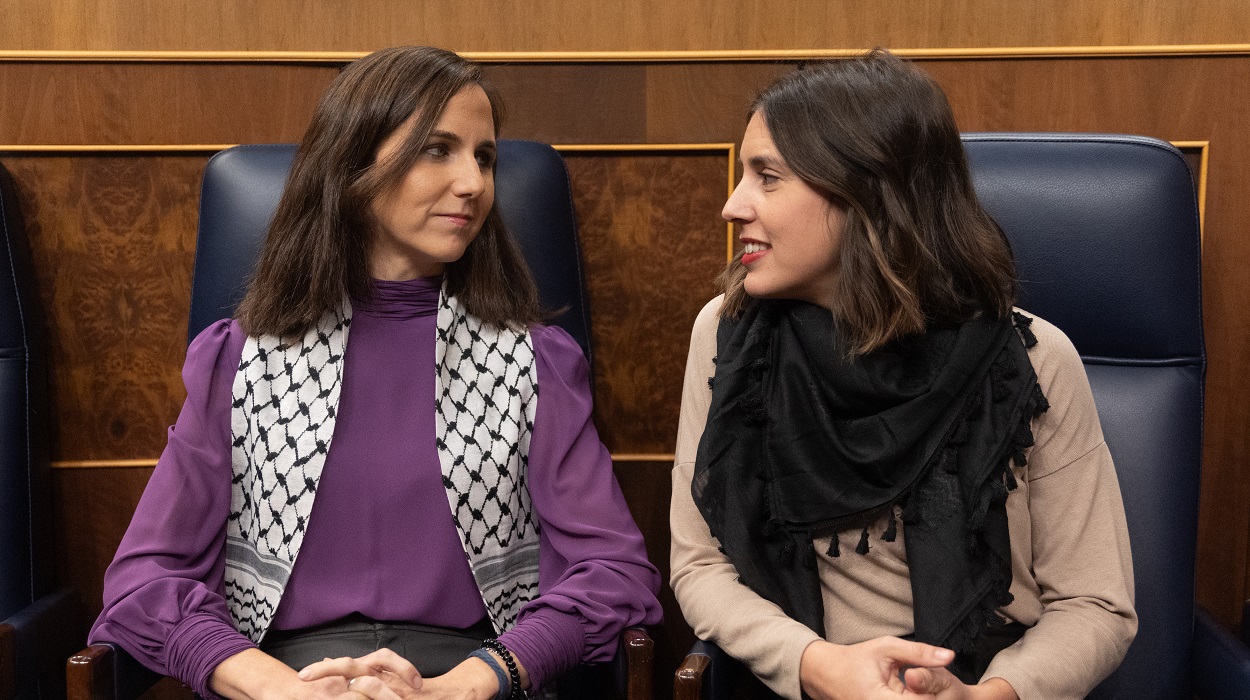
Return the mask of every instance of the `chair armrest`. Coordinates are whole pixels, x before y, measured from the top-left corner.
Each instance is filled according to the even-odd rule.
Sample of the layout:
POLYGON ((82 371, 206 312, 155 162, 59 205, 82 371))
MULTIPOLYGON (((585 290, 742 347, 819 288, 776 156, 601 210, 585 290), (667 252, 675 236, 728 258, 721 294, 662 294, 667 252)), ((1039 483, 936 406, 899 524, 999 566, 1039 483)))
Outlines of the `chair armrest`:
POLYGON ((1196 606, 1193 651, 1193 686, 1198 697, 1210 699, 1240 697, 1250 688, 1250 649, 1224 628, 1204 609, 1196 606))
POLYGON ((81 640, 79 636, 80 609, 77 597, 71 589, 62 589, 43 596, 0 623, 0 700, 6 700, 20 693, 24 696, 58 697, 63 694, 63 676, 59 673, 60 662, 81 640))
POLYGON ((69 658, 66 664, 66 700, 129 700, 140 695, 161 679, 160 675, 143 666, 120 647, 109 643, 100 643, 92 645, 69 658))
POLYGON ((696 640, 683 662, 674 674, 674 700, 720 700, 729 697, 731 675, 743 668, 740 662, 730 656, 714 643, 702 640, 696 640))
POLYGON ((619 638, 616 652, 611 661, 594 664, 580 664, 571 669, 557 682, 558 692, 561 698, 587 698, 621 700, 651 700, 653 681, 652 673, 654 646, 650 635, 644 628, 635 627, 624 630, 619 638))
POLYGON ((654 642, 644 627, 627 628, 622 636, 621 647, 618 656, 623 652, 625 657, 625 697, 629 700, 651 700, 654 681, 653 674, 654 642))

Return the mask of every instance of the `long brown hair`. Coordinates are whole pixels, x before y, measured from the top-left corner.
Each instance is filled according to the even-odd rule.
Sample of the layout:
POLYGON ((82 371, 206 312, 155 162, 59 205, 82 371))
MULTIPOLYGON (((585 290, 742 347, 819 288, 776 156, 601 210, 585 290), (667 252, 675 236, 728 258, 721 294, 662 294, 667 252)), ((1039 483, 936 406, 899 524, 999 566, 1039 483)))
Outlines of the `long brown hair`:
MULTIPOLYGON (((964 321, 983 313, 1001 318, 1010 312, 1017 293, 1012 256, 1004 234, 976 199, 963 146, 946 96, 934 80, 910 63, 878 48, 862 57, 811 64, 772 83, 753 103, 749 115, 760 114, 781 156, 800 178, 847 213, 840 243, 834 314, 852 355, 866 353, 904 335, 922 332, 931 325, 964 321)), ((721 276, 727 293, 721 313, 736 318, 750 299, 742 286, 747 273, 738 255, 721 276)))
MULTIPOLYGON (((368 269, 368 252, 374 226, 368 206, 378 195, 397 185, 418 157, 449 100, 465 87, 477 85, 487 92, 497 135, 502 117, 498 94, 483 78, 481 67, 451 52, 429 47, 396 47, 375 52, 347 66, 327 89, 302 140, 259 257, 254 277, 235 315, 247 334, 295 335, 304 332, 327 312, 338 307, 346 297, 365 299, 372 293, 368 269), (379 165, 375 156, 382 141, 413 114, 417 115, 410 135, 394 157, 379 165)), ((479 233, 459 260, 444 266, 448 292, 457 295, 470 313, 489 323, 516 327, 540 319, 537 290, 518 246, 506 230, 496 207, 491 208, 479 233)))

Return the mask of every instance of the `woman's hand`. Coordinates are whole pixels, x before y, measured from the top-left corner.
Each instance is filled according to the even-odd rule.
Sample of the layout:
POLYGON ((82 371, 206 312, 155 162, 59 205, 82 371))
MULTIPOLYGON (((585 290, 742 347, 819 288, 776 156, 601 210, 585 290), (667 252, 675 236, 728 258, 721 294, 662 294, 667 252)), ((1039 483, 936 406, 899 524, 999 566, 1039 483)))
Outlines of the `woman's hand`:
POLYGON ((441 700, 489 700, 495 697, 500 689, 498 679, 494 671, 481 659, 470 657, 446 673, 426 680, 419 697, 441 700))
POLYGON ((911 668, 904 673, 907 689, 905 696, 912 697, 936 698, 938 700, 1019 700, 1011 684, 1001 678, 991 678, 978 685, 970 686, 963 683, 945 668, 911 668))
POLYGON ((954 653, 946 649, 890 637, 884 637, 848 646, 819 641, 809 644, 802 655, 800 665, 800 681, 802 689, 815 700, 872 700, 889 698, 918 697, 915 692, 909 693, 899 675, 902 669, 913 666, 928 669, 942 669, 954 659, 954 653))
MULTIPOLYGON (((366 697, 375 700, 406 700, 415 696, 416 690, 406 681, 407 688, 394 682, 400 675, 393 672, 389 683, 385 680, 386 674, 357 676, 350 674, 359 667, 349 666, 369 658, 328 660, 312 665, 319 666, 324 673, 312 673, 306 677, 298 674, 283 663, 256 649, 249 649, 227 658, 214 669, 209 682, 211 690, 220 696, 234 700, 361 700, 366 697), (346 670, 335 674, 332 669, 341 667, 346 670)), ((365 671, 372 674, 372 669, 365 667, 365 671)))
POLYGON ((297 677, 305 682, 320 682, 327 679, 342 678, 350 691, 374 700, 408 700, 417 698, 424 681, 415 667, 408 661, 390 649, 382 648, 365 656, 357 658, 345 657, 325 660, 311 664, 300 671, 297 677))

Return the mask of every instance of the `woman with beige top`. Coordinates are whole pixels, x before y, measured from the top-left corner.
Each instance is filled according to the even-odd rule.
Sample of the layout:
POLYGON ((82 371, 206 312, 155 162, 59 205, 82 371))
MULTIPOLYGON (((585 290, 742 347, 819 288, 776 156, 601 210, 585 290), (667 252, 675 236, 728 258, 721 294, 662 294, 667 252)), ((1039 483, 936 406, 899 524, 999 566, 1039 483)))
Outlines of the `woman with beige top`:
POLYGON ((695 322, 686 373, 672 499, 672 585, 686 618, 699 636, 719 645, 786 698, 1082 698, 1118 665, 1136 632, 1129 542, 1117 480, 1080 359, 1060 329, 1014 308, 1016 289, 1011 251, 1001 231, 977 201, 952 111, 937 83, 913 66, 879 50, 861 58, 807 66, 769 86, 753 104, 740 151, 744 173, 722 214, 739 226, 743 249, 724 274, 725 294, 708 304, 695 322))

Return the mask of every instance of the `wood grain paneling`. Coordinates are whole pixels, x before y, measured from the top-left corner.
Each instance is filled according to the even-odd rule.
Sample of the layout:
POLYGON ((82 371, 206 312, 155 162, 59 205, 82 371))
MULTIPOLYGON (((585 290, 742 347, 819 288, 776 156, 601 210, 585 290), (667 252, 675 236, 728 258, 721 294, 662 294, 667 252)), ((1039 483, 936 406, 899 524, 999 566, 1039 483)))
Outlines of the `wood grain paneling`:
POLYGON ((794 67, 788 63, 709 63, 696 66, 685 64, 659 64, 647 66, 646 100, 647 114, 647 139, 656 142, 739 142, 747 122, 747 108, 761 88, 794 67))
MULTIPOLYGON (((62 583, 73 586, 82 598, 87 615, 86 623, 93 621, 102 608, 102 574, 115 553, 150 475, 152 469, 104 469, 76 470, 56 469, 52 475, 58 570, 62 583)), ((86 640, 86 628, 82 638, 86 640)))
POLYGON ((318 97, 339 70, 333 66, 286 66, 277 71, 271 66, 195 64, 52 64, 0 63, 0 139, 1 144, 201 144, 295 142, 301 139, 318 97))
POLYGON ((636 143, 645 140, 647 116, 644 99, 647 87, 645 67, 625 64, 589 66, 581 64, 547 66, 544 70, 534 70, 533 66, 506 65, 489 67, 486 74, 500 89, 506 107, 503 123, 504 137, 525 138, 548 143, 636 143))
POLYGON ((364 51, 404 43, 429 43, 465 51, 538 51, 755 49, 892 46, 897 47, 938 47, 1235 43, 1246 41, 1245 27, 1250 26, 1250 8, 1241 0, 1101 2, 1054 0, 1006 4, 992 0, 879 0, 875 2, 796 0, 789 2, 692 0, 615 3, 556 0, 540 3, 504 3, 476 0, 411 3, 404 0, 377 0, 367 3, 278 0, 220 0, 211 3, 149 2, 142 0, 12 0, 5 6, 5 21, 0 27, 0 45, 7 49, 150 50, 265 50, 364 51))
POLYGON ((184 396, 179 371, 184 351, 200 175, 206 156, 139 157, 10 156, 3 159, 17 185, 36 263, 36 276, 49 322, 52 399, 55 406, 53 460, 146 457, 163 449, 165 427, 172 423, 184 396))
POLYGON ((726 195, 727 153, 708 155, 697 151, 684 155, 645 152, 634 154, 566 153, 583 246, 596 354, 595 381, 595 418, 602 439, 612 452, 672 453, 675 445, 678 408, 690 329, 701 306, 716 293, 714 281, 727 260, 725 223, 718 217, 726 195))

